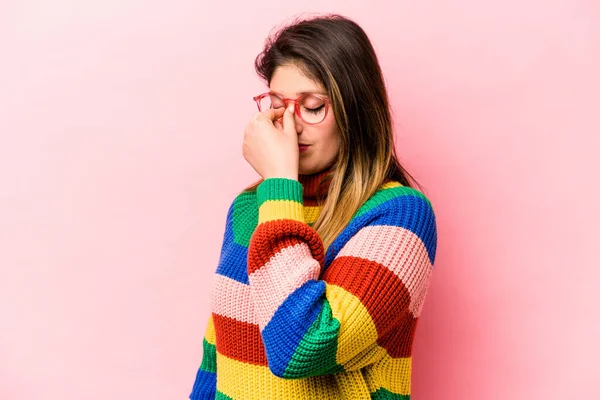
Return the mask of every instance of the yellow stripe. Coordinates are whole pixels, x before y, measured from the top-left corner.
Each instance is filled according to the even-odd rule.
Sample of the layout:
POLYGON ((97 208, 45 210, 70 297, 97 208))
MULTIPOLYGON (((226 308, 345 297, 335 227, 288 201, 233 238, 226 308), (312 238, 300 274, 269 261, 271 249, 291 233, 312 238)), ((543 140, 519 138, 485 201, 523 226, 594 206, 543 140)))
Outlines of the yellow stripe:
POLYGON ((361 370, 357 370, 335 374, 338 385, 338 394, 336 398, 337 400, 344 399, 370 399, 371 397, 368 385, 361 370))
POLYGON ((214 325, 213 321, 212 314, 210 314, 205 333, 205 340, 209 343, 213 345, 217 344, 216 343, 216 338, 214 325))
POLYGON ((392 358, 387 351, 376 343, 378 336, 374 322, 367 310, 357 297, 340 287, 332 284, 326 284, 326 296, 330 304, 333 316, 340 322, 340 333, 338 339, 338 346, 336 358, 337 363, 342 365, 348 370, 355 370, 371 364, 372 366, 364 370, 369 384, 369 390, 373 392, 382 387, 397 394, 410 395, 411 358, 392 358))
POLYGON ((245 363, 229 358, 217 352, 218 377, 217 382, 217 390, 222 393, 234 399, 254 400, 279 399, 311 400, 316 399, 337 399, 338 389, 335 375, 326 375, 301 379, 285 379, 274 376, 267 366, 262 366, 245 363))
POLYGON ((259 207, 259 218, 258 223, 282 219, 289 219, 304 222, 304 209, 302 204, 298 202, 289 200, 267 200, 259 207))
POLYGON ((367 310, 358 298, 349 292, 339 286, 326 283, 326 296, 331 306, 333 317, 337 319, 340 323, 340 330, 338 338, 338 345, 336 357, 336 363, 343 365, 347 369, 357 369, 370 364, 376 361, 383 356, 376 343, 378 336, 375 324, 367 310))
POLYGON ((404 395, 409 395, 411 391, 412 358, 392 358, 383 348, 382 350, 386 353, 381 361, 372 367, 365 370, 365 378, 369 386, 369 391, 374 392, 382 387, 394 393, 404 395))
POLYGON ((304 212, 305 216, 304 216, 306 224, 312 224, 317 220, 320 213, 322 207, 316 206, 305 206, 304 208, 304 212))
POLYGON ((399 187, 404 186, 398 182, 393 181, 385 184, 381 185, 380 190, 388 189, 396 187, 399 187))

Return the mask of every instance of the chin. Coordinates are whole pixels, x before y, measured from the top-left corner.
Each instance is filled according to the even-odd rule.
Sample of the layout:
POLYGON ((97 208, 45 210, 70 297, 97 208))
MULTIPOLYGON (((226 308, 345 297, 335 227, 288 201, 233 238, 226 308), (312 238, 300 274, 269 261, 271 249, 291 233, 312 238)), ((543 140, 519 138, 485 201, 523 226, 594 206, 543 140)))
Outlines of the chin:
POLYGON ((308 165, 301 163, 299 165, 299 174, 304 175, 309 175, 315 173, 319 171, 318 166, 312 165, 308 165))

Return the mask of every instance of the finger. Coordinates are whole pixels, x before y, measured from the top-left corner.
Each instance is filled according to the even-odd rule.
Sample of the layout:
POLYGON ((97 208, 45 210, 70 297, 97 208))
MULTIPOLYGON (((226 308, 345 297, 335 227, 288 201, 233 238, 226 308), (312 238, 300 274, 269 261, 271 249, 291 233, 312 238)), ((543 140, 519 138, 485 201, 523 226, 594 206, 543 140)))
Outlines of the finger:
POLYGON ((281 118, 274 121, 274 125, 277 129, 282 130, 283 130, 282 119, 281 118))
POLYGON ((271 108, 264 111, 261 113, 264 115, 272 121, 273 121, 280 118, 284 114, 285 108, 286 107, 281 107, 279 108, 271 108))
POLYGON ((294 113, 294 104, 291 104, 286 110, 283 117, 283 128, 284 132, 290 135, 295 135, 296 133, 294 113))

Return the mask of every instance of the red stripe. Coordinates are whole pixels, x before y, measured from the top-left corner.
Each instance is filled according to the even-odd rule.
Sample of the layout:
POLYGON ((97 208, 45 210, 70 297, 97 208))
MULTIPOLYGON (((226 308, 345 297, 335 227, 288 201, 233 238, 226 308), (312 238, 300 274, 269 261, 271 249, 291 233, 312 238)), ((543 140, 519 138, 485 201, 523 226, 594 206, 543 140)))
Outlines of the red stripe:
POLYGON ((410 357, 412 354, 412 346, 416 328, 419 319, 414 317, 412 313, 408 310, 404 310, 399 317, 399 325, 385 336, 378 338, 377 342, 381 347, 385 348, 392 358, 401 358, 410 357))
POLYGON ((314 258, 324 267, 324 251, 322 241, 315 230, 307 224, 303 222, 287 219, 264 222, 258 225, 252 236, 249 246, 248 253, 248 275, 264 266, 277 253, 283 249, 292 246, 305 242, 309 247, 314 258))
POLYGON ((258 325, 243 322, 213 313, 213 318, 216 336, 216 348, 219 353, 236 360, 252 364, 268 366, 266 354, 258 325))
POLYGON ((400 357, 410 353, 409 342, 409 336, 414 334, 411 327, 414 319, 408 308, 411 300, 410 293, 400 278, 387 268, 381 264, 362 258, 350 256, 343 256, 335 259, 324 274, 323 279, 327 282, 341 287, 356 296, 366 308, 374 322, 378 333, 378 343, 387 350, 394 357, 400 357))

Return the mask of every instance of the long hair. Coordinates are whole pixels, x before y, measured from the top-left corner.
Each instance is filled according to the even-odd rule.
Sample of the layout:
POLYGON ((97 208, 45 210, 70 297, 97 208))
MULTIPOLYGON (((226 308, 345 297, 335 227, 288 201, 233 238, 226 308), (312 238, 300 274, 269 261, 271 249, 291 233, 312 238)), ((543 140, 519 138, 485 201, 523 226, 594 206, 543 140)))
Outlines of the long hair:
MULTIPOLYGON (((328 14, 308 19, 297 19, 292 23, 279 29, 267 37, 263 51, 256 57, 255 68, 258 75, 269 86, 276 67, 287 65, 294 65, 300 68, 307 77, 322 84, 331 99, 337 127, 341 135, 340 152, 330 174, 324 178, 331 180, 328 191, 319 216, 313 226, 321 238, 326 250, 350 221, 358 209, 387 181, 396 181, 405 186, 414 187, 413 183, 421 187, 399 162, 394 145, 393 124, 381 69, 371 43, 363 29, 349 18, 336 14, 328 14)), ((262 179, 244 190, 253 192, 263 180, 262 179)))

